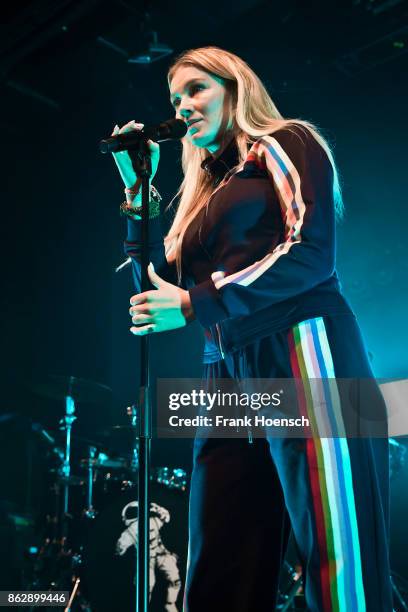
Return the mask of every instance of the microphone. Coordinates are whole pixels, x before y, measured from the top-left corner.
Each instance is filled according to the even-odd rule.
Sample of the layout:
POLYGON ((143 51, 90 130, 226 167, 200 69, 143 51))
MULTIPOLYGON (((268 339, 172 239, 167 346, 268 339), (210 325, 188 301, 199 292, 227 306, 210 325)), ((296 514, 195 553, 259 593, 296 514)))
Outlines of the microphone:
POLYGON ((100 141, 100 149, 101 153, 117 152, 125 150, 131 150, 138 147, 141 140, 152 140, 156 142, 161 142, 173 139, 179 139, 185 136, 187 129, 186 123, 183 120, 174 118, 158 124, 146 126, 141 130, 134 130, 124 133, 116 135, 100 141))

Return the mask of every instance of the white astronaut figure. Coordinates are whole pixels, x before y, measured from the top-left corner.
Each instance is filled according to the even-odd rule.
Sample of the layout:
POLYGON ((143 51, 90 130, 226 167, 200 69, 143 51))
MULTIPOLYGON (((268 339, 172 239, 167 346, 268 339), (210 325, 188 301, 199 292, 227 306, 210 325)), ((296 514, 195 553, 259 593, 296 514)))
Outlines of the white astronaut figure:
MULTIPOLYGON (((179 570, 177 564, 177 555, 167 550, 162 541, 160 534, 161 527, 170 521, 170 514, 168 510, 152 502, 150 505, 150 567, 149 580, 150 598, 156 581, 156 572, 162 573, 167 585, 167 595, 165 608, 166 612, 178 612, 176 605, 176 601, 181 587, 181 580, 179 570)), ((138 532, 138 517, 132 518, 128 518, 128 512, 130 508, 138 508, 138 501, 132 501, 125 506, 122 511, 122 520, 126 527, 118 539, 116 546, 116 555, 124 555, 130 546, 137 546, 138 532)))

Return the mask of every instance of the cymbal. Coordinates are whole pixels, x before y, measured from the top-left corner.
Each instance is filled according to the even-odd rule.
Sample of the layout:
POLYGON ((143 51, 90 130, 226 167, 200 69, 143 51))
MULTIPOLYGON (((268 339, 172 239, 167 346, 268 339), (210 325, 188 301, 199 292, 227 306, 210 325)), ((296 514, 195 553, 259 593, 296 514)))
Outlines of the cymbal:
MULTIPOLYGON (((126 439, 130 439, 135 438, 138 428, 130 425, 115 425, 106 429, 98 431, 94 434, 96 438, 113 440, 122 438, 126 439)), ((170 438, 174 438, 176 436, 176 432, 174 427, 162 427, 154 426, 152 430, 153 437, 157 437, 158 432, 163 437, 168 434, 170 438)))
POLYGON ((67 477, 62 475, 58 475, 57 480, 59 483, 63 484, 67 484, 73 486, 82 486, 84 485, 86 481, 85 481, 84 477, 79 476, 71 475, 67 477))
POLYGON ((95 433, 95 436, 102 438, 109 438, 113 435, 114 436, 127 435, 130 433, 135 434, 137 428, 130 425, 114 425, 102 430, 95 433))
POLYGON ((125 469, 129 467, 129 459, 123 456, 118 456, 110 457, 104 453, 100 453, 95 459, 91 459, 87 458, 80 461, 81 467, 87 468, 92 467, 94 468, 111 470, 112 469, 125 469))
POLYGON ((64 400, 67 396, 71 396, 76 402, 95 403, 99 403, 107 400, 111 393, 111 389, 107 386, 94 381, 78 378, 73 376, 49 375, 46 379, 40 382, 34 383, 29 387, 37 394, 56 400, 64 400))
POLYGON ((9 515, 8 513, 8 518, 13 522, 14 526, 18 528, 27 527, 31 527, 35 525, 35 523, 34 519, 28 516, 19 514, 11 513, 9 515))

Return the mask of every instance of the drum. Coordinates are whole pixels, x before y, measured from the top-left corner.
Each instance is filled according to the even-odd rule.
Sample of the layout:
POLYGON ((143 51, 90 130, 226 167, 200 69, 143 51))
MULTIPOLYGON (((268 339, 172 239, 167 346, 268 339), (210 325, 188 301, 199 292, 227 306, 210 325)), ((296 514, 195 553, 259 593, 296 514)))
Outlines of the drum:
MULTIPOLYGON (((89 603, 93 612, 111 612, 116 609, 122 612, 133 612, 135 608, 135 574, 138 516, 137 487, 134 485, 106 499, 102 509, 88 526, 83 553, 82 591, 89 603)), ((176 610, 182 610, 182 601, 187 559, 188 531, 188 497, 185 487, 169 486, 164 477, 161 482, 151 482, 150 519, 150 611, 155 612, 164 612, 166 604, 174 603, 176 610)))

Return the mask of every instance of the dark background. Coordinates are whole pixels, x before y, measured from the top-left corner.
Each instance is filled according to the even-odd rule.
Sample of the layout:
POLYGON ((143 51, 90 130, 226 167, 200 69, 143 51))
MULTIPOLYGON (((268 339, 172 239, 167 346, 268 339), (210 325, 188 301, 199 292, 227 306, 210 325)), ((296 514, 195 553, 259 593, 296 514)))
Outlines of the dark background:
MULTIPOLYGON (((74 458, 76 462, 87 452, 81 438, 94 439, 113 424, 126 424, 125 409, 137 396, 138 341, 129 334, 128 300, 133 288, 128 270, 115 275, 114 269, 123 259, 124 223, 117 211, 123 197, 121 181, 111 158, 98 153, 98 140, 110 133, 114 124, 128 121, 155 122, 172 116, 166 82, 167 68, 179 51, 212 43, 241 55, 263 79, 283 116, 307 118, 318 125, 333 145, 342 180, 347 213, 338 230, 338 267, 343 287, 359 319, 377 377, 406 378, 408 372, 406 202, 406 127, 408 47, 407 2, 393 0, 295 1, 222 0, 205 2, 168 2, 35 0, 10 3, 4 12, 0 33, 2 192, 1 410, 4 418, 0 422, 1 496, 17 513, 40 514, 45 475, 50 465, 45 445, 29 431, 29 418, 42 423, 59 441, 58 422, 64 411, 63 403, 35 394, 32 385, 44 381, 49 374, 71 375, 102 383, 113 389, 103 402, 78 404, 74 435, 74 458), (147 53, 153 34, 173 52, 146 64, 129 61, 147 53), (31 492, 27 492, 28 466, 32 466, 31 492), (27 453, 27 436, 31 439, 33 454, 27 453)), ((152 339, 155 376, 199 376, 202 340, 198 324, 152 339)), ((406 557, 408 500, 405 485, 408 472, 406 465, 392 482, 392 560, 395 568, 408 578, 406 557)), ((168 202, 181 179, 179 143, 166 143, 161 146, 161 164, 155 184, 168 202)), ((154 441, 153 464, 190 469, 190 442, 154 441)))

